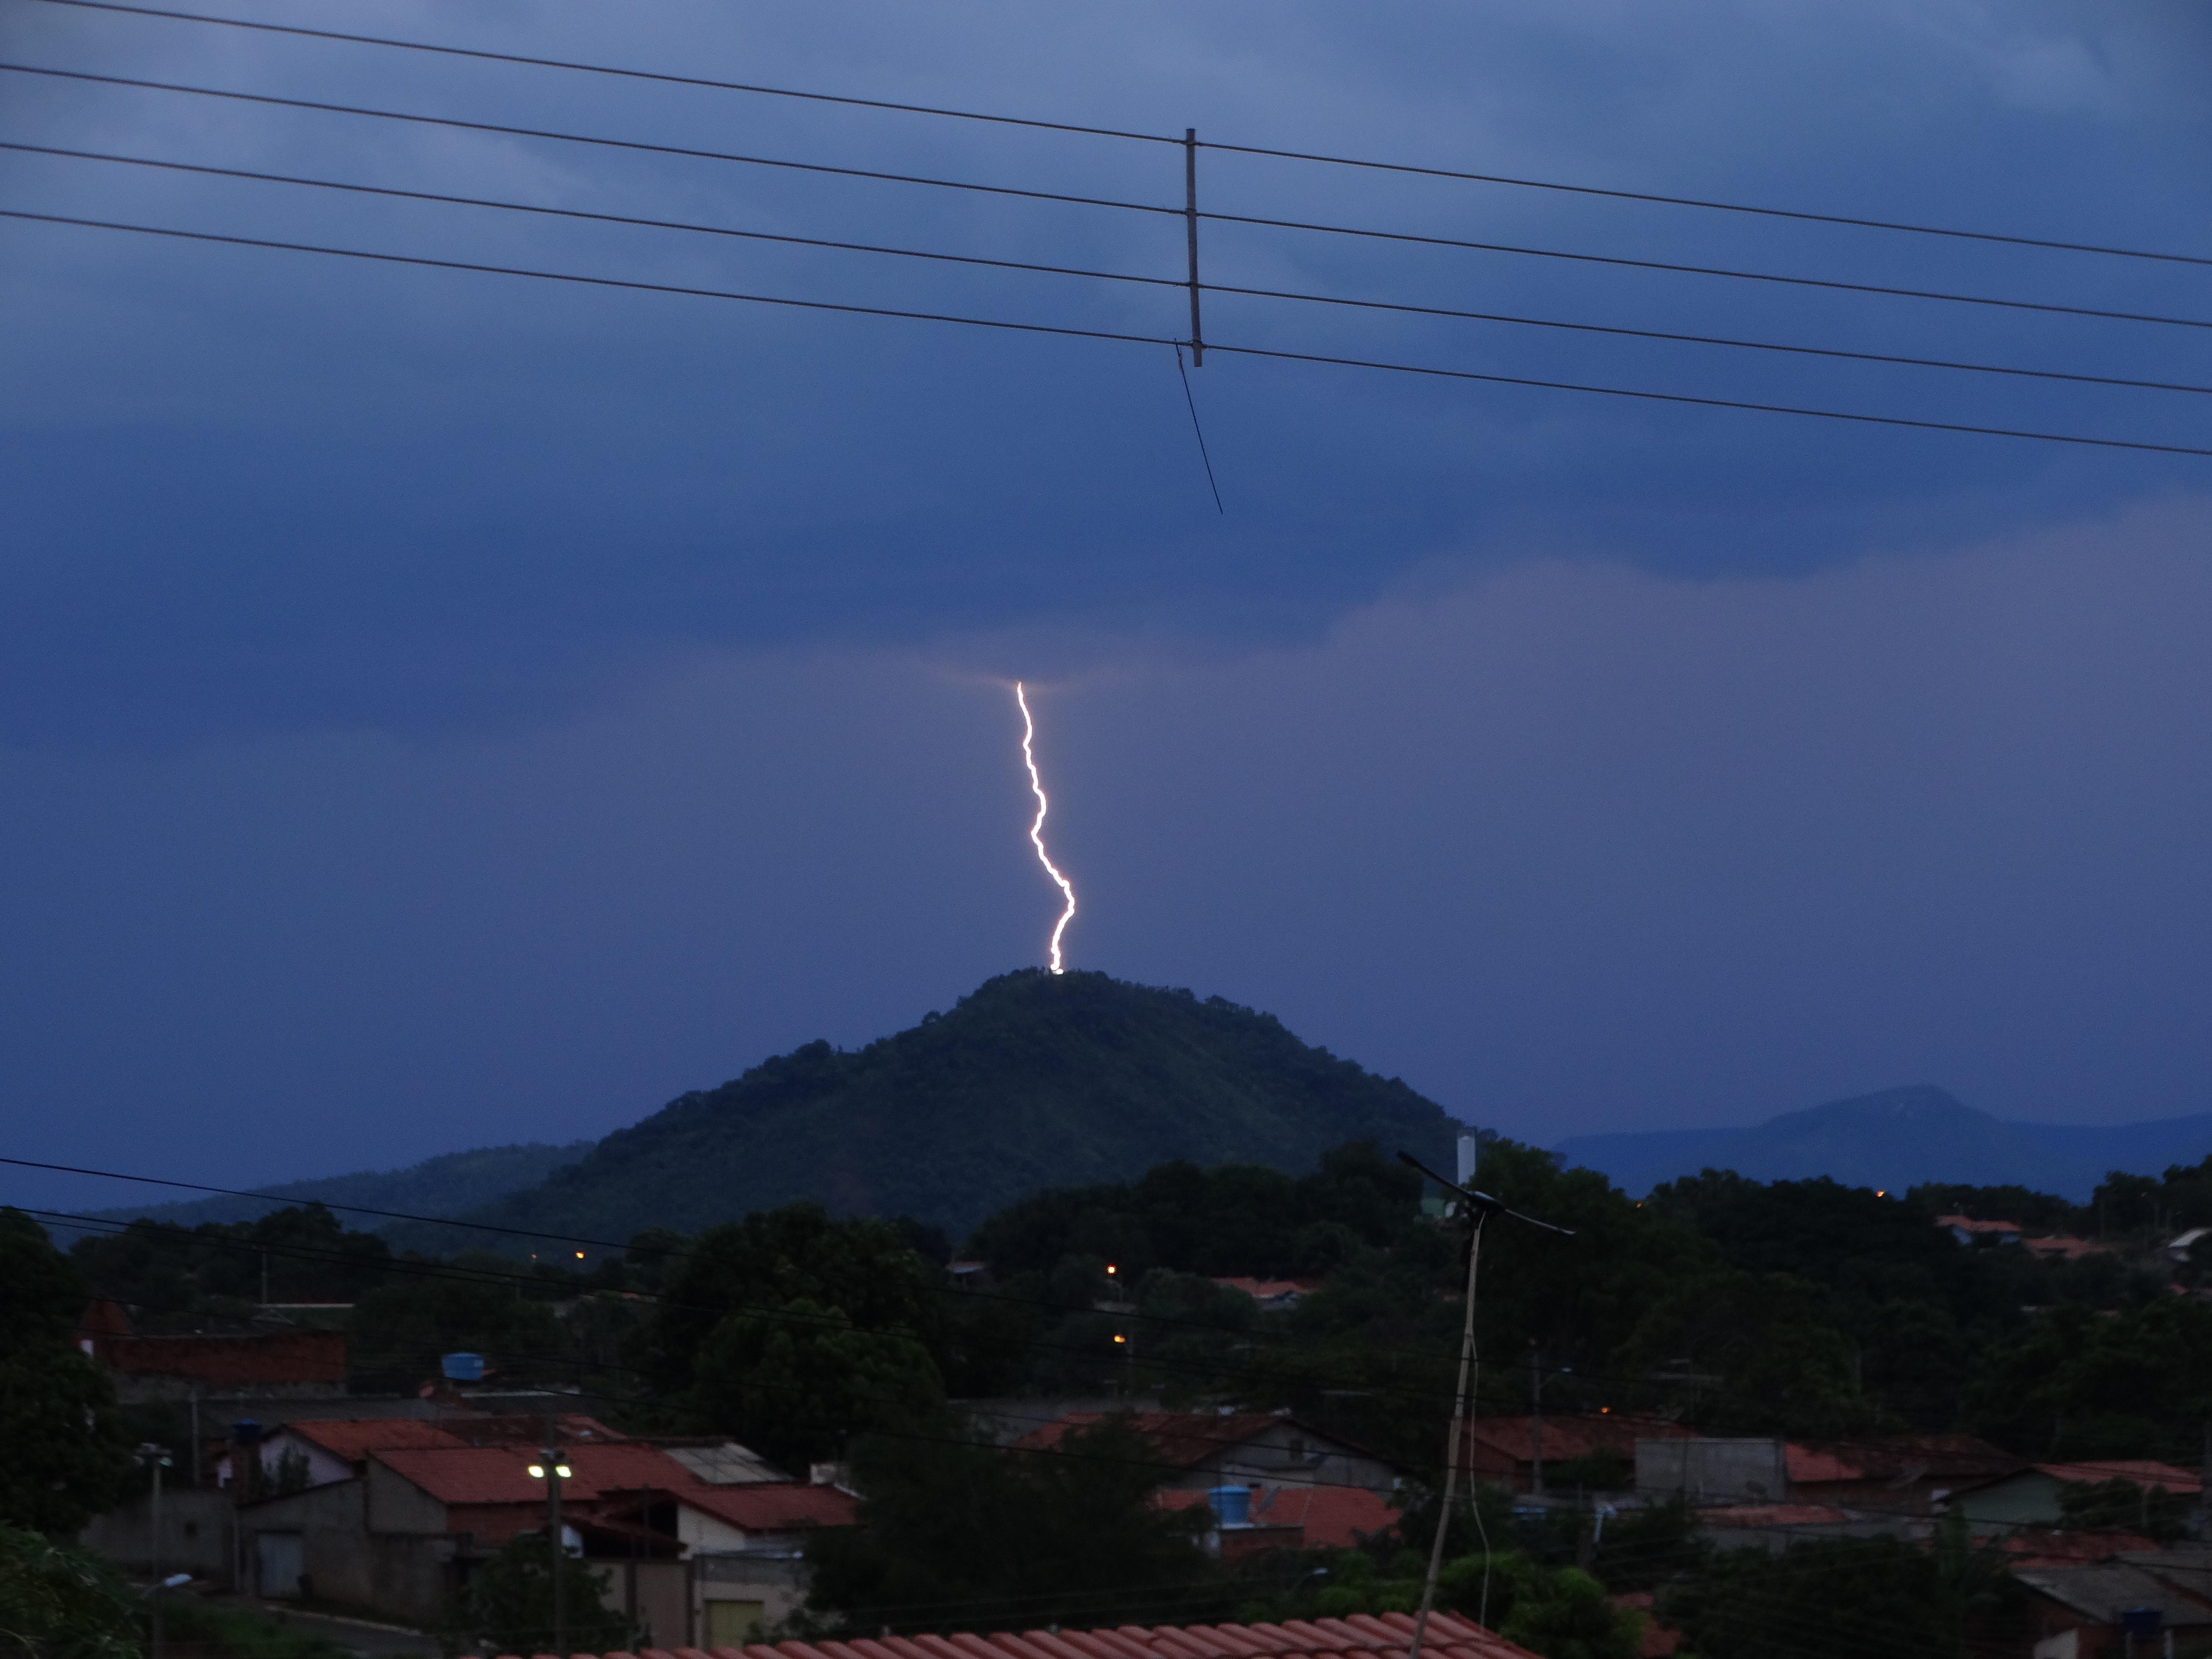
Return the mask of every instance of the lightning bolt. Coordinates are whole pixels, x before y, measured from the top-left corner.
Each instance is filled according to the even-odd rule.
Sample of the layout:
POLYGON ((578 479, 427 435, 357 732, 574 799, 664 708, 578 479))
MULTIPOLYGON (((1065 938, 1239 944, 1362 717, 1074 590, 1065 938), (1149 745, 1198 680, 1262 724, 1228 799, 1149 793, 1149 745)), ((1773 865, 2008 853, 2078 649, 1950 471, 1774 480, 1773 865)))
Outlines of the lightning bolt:
POLYGON ((1048 803, 1033 751, 1034 724, 1022 682, 1016 682, 1014 689, 1024 726, 1021 750, 1038 807, 1029 836, 1042 868, 1064 895, 1066 906, 1051 933, 1049 944, 1049 969, 1056 975, 1064 972, 1060 938, 1076 913, 1077 902, 1072 883, 1053 863, 1047 852, 1042 832, 1048 811, 1048 803))

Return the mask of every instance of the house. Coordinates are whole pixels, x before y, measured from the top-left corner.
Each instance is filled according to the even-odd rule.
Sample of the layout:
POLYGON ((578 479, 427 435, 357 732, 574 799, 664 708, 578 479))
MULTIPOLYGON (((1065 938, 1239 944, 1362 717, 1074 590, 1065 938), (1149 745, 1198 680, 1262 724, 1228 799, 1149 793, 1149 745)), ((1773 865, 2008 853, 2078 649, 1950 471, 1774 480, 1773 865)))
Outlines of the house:
POLYGON ((1819 1539, 1910 1536, 1916 1528, 1905 1517, 1855 1513, 1833 1505, 1802 1503, 1735 1504, 1701 1508, 1697 1513, 1700 1529, 1715 1547, 1722 1550, 1758 1548, 1778 1555, 1796 1543, 1819 1539))
POLYGON ((2017 1223, 2001 1220, 1978 1220, 1961 1214, 1953 1214, 1936 1217, 1935 1224, 1948 1229, 1961 1246, 1970 1246, 1984 1240, 2002 1244, 2016 1244, 2021 1242, 2022 1230, 2017 1223))
POLYGON ((2212 1634, 2212 1607, 2177 1588, 2159 1573, 2138 1564, 2115 1562, 2104 1565, 2015 1568, 2012 1576, 2026 1589, 2036 1659, 2101 1659, 2101 1656, 2171 1652, 2166 1638, 2175 1635, 2199 1651, 2203 1638, 2212 1634))
POLYGON ((2183 1496, 2196 1496, 2203 1491, 2200 1475, 2153 1460, 2106 1460, 2094 1462, 2031 1464, 2013 1473, 1953 1492, 1945 1505, 1949 1511, 1963 1515, 1978 1533, 2020 1527, 2056 1527, 2064 1518, 2060 1499, 2063 1486, 2075 1483, 2100 1484, 2118 1479, 2183 1496))
POLYGON ((1158 1506, 1174 1512, 1204 1508, 1214 1517, 1205 1539, 1208 1550, 1229 1562, 1272 1548, 1303 1549, 1352 1548, 1389 1530, 1399 1520, 1396 1506, 1381 1494, 1362 1487, 1303 1486, 1241 1488, 1247 1495, 1242 1503, 1223 1501, 1224 1494, 1238 1489, 1165 1491, 1154 1495, 1158 1506))
POLYGON ((2196 1227, 2185 1231, 2169 1242, 2165 1249, 2169 1258, 2176 1265, 2185 1265, 2189 1261, 2192 1248, 2207 1237, 2212 1237, 2212 1227, 2196 1227))
POLYGON ((1264 1279, 1249 1277, 1214 1277, 1211 1282, 1221 1288, 1239 1291, 1251 1297, 1263 1311, 1285 1311, 1296 1307, 1304 1297, 1313 1293, 1319 1286, 1310 1282, 1286 1279, 1264 1279))
POLYGON ((1784 1449, 1793 1500, 1925 1516, 1954 1491, 1985 1483, 2026 1468, 2027 1462, 1970 1434, 1899 1435, 1850 1442, 1790 1443, 1784 1449))
MULTIPOLYGON (((548 1512, 546 1484, 528 1473, 538 1435, 493 1444, 361 1445, 358 1474, 240 1505, 238 1523, 248 1591, 269 1597, 311 1594, 420 1625, 441 1620, 477 1565, 520 1534, 543 1532, 548 1512)), ((664 1645, 690 1644, 703 1629, 733 1639, 792 1609, 804 1594, 799 1546, 812 1528, 854 1523, 857 1501, 836 1489, 748 1480, 706 1481, 672 1450, 617 1437, 588 1440, 563 1436, 561 1450, 571 1473, 562 1482, 564 1541, 600 1572, 609 1601, 647 1622, 664 1645)), ((724 1456, 703 1460, 720 1471, 758 1466, 740 1447, 724 1456)), ((449 1420, 436 1426, 448 1433, 473 1427, 449 1420)), ((568 1425, 606 1431, 586 1418, 568 1425)))
POLYGON ((1206 1490, 1224 1485, 1358 1486, 1382 1493, 1395 1489, 1400 1472, 1382 1457, 1329 1432, 1314 1428, 1285 1413, 1133 1412, 1114 1413, 1079 1410, 1013 1439, 1013 1446, 1032 1451, 1051 1451, 1069 1434, 1117 1417, 1152 1443, 1158 1460, 1173 1471, 1164 1484, 1168 1490, 1206 1490))
MULTIPOLYGON (((586 1414, 565 1413, 550 1419, 509 1414, 446 1414, 434 1419, 297 1419, 267 1428, 258 1443, 264 1494, 282 1486, 320 1485, 362 1474, 370 1451, 465 1446, 536 1447, 544 1443, 549 1431, 556 1443, 565 1445, 620 1443, 629 1438, 586 1414)), ((224 1455, 216 1466, 216 1485, 228 1486, 233 1476, 231 1456, 224 1455)), ((750 1459, 743 1448, 732 1448, 750 1459)))
MULTIPOLYGON (((1462 1469, 1472 1478, 1522 1492, 1535 1491, 1539 1462, 1547 1485, 1558 1486, 1561 1465, 1607 1461, 1620 1469, 1620 1486, 1626 1486, 1637 1462, 1637 1442, 1642 1438, 1691 1437, 1693 1431, 1657 1418, 1606 1411, 1596 1414, 1534 1417, 1477 1417, 1467 1423, 1462 1441, 1462 1469)), ((1571 1485, 1572 1471, 1565 1479, 1571 1485)))
MULTIPOLYGON (((887 1634, 818 1644, 795 1640, 720 1650, 714 1659, 1405 1659, 1415 1622, 1410 1613, 1388 1613, 1269 1624, 1142 1627, 1130 1625, 1092 1631, 1058 1628, 979 1634, 964 1631, 913 1638, 887 1634)), ((1462 1615, 1437 1612, 1430 1617, 1421 1651, 1441 1659, 1535 1659, 1535 1656, 1462 1615)), ((640 1648, 635 1659, 678 1659, 663 1650, 640 1648)))

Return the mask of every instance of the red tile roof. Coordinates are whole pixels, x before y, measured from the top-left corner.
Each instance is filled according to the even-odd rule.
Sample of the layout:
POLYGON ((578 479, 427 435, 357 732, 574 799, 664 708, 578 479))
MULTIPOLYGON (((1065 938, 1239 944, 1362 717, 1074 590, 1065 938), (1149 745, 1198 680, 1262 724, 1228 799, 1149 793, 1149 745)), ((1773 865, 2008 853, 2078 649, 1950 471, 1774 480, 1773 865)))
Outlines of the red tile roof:
MULTIPOLYGON (((1164 1464, 1187 1468, 1249 1440, 1282 1420, 1269 1413, 1213 1413, 1154 1412, 1126 1414, 1130 1426, 1152 1442, 1164 1464)), ((1098 1412, 1072 1413, 1012 1442, 1017 1448, 1035 1450, 1051 1449, 1071 1432, 1096 1426, 1110 1414, 1098 1412)))
POLYGON ((1790 1480, 1796 1485, 1887 1482, 1902 1484, 1927 1480, 1986 1480, 2024 1468, 2025 1461, 1973 1436, 1960 1433, 1885 1437, 1869 1441, 1786 1444, 1785 1455, 1790 1480))
MULTIPOLYGON (((532 1450, 544 1443, 545 1419, 542 1415, 455 1413, 437 1420, 459 1443, 476 1446, 520 1447, 532 1450)), ((631 1437, 606 1426, 591 1416, 579 1413, 562 1413, 554 1418, 555 1432, 560 1445, 626 1443, 631 1437)))
POLYGON ((1632 1461, 1638 1438, 1694 1438, 1694 1431, 1678 1424, 1655 1418, 1614 1413, 1593 1415, 1543 1418, 1532 1442, 1533 1419, 1527 1417, 1482 1417, 1473 1419, 1467 1426, 1468 1438, 1524 1462, 1530 1461, 1537 1445, 1546 1463, 1559 1462, 1605 1451, 1632 1461))
POLYGON ((2108 1243, 2069 1237, 2051 1237, 2023 1239, 2023 1248, 2039 1256, 2057 1256, 2070 1261, 2092 1254, 2113 1254, 2113 1247, 2108 1243))
POLYGON ((1627 1592, 1612 1595, 1609 1599, 1615 1606, 1643 1615, 1643 1624, 1639 1659, 1667 1659, 1677 1651, 1683 1639, 1681 1632, 1659 1626, 1653 1613, 1656 1598, 1651 1592, 1627 1592))
POLYGON ((113 1336, 98 1340, 100 1358, 117 1370, 128 1374, 176 1376, 222 1385, 343 1383, 346 1377, 346 1337, 342 1332, 313 1329, 241 1335, 204 1336, 113 1336))
POLYGON ((2031 1531, 2013 1533, 2002 1540, 2002 1549, 2015 1566, 2078 1565, 2111 1560, 2124 1553, 2154 1551, 2158 1547, 2154 1542, 2125 1532, 2104 1531, 2031 1531))
POLYGON ((1936 1224, 1972 1234, 2006 1235, 2018 1236, 2023 1231, 2018 1224, 2002 1220, 1977 1220, 1960 1214, 1939 1216, 1936 1219, 1936 1224))
MULTIPOLYGON (((374 1449, 368 1455, 437 1500, 448 1505, 542 1504, 545 1500, 545 1485, 528 1474, 529 1452, 516 1447, 462 1446, 374 1449)), ((592 1501, 608 1492, 691 1488, 696 1480, 689 1470, 657 1448, 633 1443, 564 1446, 572 1476, 563 1482, 563 1497, 580 1502, 592 1501)))
POLYGON ((1842 1509, 1820 1504, 1747 1504, 1700 1509, 1698 1512, 1700 1523, 1707 1528, 1760 1528, 1834 1525, 1846 1522, 1850 1517, 1842 1509))
POLYGON ((858 1521, 858 1499, 836 1487, 794 1483, 751 1483, 738 1486, 715 1486, 695 1481, 667 1491, 682 1504, 748 1532, 784 1532, 817 1527, 855 1525, 858 1521))
MULTIPOLYGON (((815 1643, 794 1641, 735 1648, 641 1650, 634 1659, 1272 1659, 1274 1655, 1310 1659, 1390 1659, 1407 1652, 1414 1620, 1409 1614, 1394 1613, 1269 1624, 1140 1627, 1130 1626, 1091 1631, 1073 1630, 872 1638, 815 1643)), ((1534 1659, 1534 1655, 1462 1617, 1437 1612, 1431 1616, 1422 1649, 1443 1659, 1534 1659)))
POLYGON ((2063 1481, 2100 1484, 2116 1479, 2125 1479, 2142 1486, 2155 1486, 2177 1494, 2196 1494, 2203 1490, 2201 1474, 2153 1460, 2101 1460, 2093 1462, 2063 1463, 2039 1463, 2032 1466, 2036 1471, 2063 1481))
MULTIPOLYGON (((1380 1534, 1397 1522, 1398 1510, 1385 1497, 1364 1488, 1336 1486, 1286 1486, 1267 1489, 1256 1496, 1249 1513, 1252 1525, 1261 1528, 1297 1528, 1300 1536, 1292 1547, 1354 1548, 1361 1537, 1380 1534)), ((1160 1507, 1178 1510, 1205 1506, 1209 1498, 1204 1491, 1176 1491, 1156 1494, 1160 1507)))

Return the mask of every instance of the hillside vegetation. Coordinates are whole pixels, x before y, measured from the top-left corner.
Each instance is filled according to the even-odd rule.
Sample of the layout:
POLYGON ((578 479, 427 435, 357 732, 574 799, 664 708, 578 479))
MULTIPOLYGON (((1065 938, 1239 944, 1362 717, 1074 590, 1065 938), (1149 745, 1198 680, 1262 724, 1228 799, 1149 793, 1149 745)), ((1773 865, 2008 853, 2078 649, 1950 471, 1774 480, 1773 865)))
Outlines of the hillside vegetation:
POLYGON ((812 1199, 836 1214, 905 1215, 956 1236, 1038 1188, 1133 1179, 1162 1161, 1249 1164, 1303 1173, 1328 1149, 1362 1137, 1443 1158, 1456 1127, 1440 1108, 1408 1088, 1302 1042, 1271 1016, 1187 992, 1139 987, 1091 972, 1049 975, 1034 969, 994 978, 943 1015, 848 1054, 820 1041, 765 1062, 729 1084, 684 1096, 635 1126, 611 1134, 582 1160, 475 1213, 474 1220, 621 1241, 649 1226, 690 1231, 793 1200, 812 1199))

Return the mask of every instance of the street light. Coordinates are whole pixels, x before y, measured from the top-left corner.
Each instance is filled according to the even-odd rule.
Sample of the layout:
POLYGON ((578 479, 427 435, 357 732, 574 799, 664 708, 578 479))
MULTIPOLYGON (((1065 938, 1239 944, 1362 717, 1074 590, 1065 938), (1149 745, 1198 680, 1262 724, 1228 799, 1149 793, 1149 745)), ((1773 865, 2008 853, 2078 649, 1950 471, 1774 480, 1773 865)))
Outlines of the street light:
POLYGON ((131 1455, 138 1464, 151 1470, 149 1576, 155 1585, 149 1595, 152 1659, 162 1659, 166 1644, 160 1598, 161 1590, 170 1586, 161 1577, 162 1534, 161 1518, 162 1470, 173 1466, 173 1457, 167 1448, 149 1442, 140 1444, 131 1455))
POLYGON ((565 1550, 561 1503, 561 1482, 572 1475, 572 1470, 556 1446, 542 1448, 537 1460, 526 1466, 531 1478, 546 1482, 553 1614, 553 1651, 562 1659, 568 1659, 563 1576, 565 1550))

